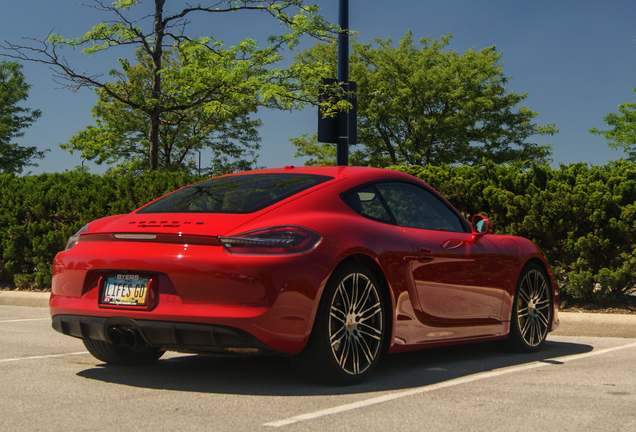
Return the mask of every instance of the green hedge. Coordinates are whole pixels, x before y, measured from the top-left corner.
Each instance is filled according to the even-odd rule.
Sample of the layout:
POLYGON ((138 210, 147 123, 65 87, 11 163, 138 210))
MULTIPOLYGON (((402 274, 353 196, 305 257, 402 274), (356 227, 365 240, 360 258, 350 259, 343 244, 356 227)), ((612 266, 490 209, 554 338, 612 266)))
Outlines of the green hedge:
POLYGON ((9 175, 0 175, 0 281, 3 285, 14 284, 18 287, 46 288, 50 286, 53 256, 64 247, 68 238, 86 223, 105 216, 130 212, 151 200, 175 189, 191 183, 200 179, 181 173, 153 172, 142 176, 105 176, 76 172, 67 172, 60 174, 44 174, 36 176, 17 177, 9 175))
MULTIPOLYGON (((554 169, 547 166, 536 166, 524 170, 520 165, 502 166, 488 164, 482 167, 394 167, 418 177, 433 186, 467 216, 480 212, 490 218, 497 233, 517 235, 529 238, 538 243, 551 263, 557 280, 567 295, 590 300, 613 300, 621 298, 636 285, 636 164, 624 160, 605 165, 589 167, 584 163, 567 165, 554 169)), ((50 285, 52 261, 55 254, 64 247, 67 238, 87 222, 104 216, 128 212, 163 194, 200 179, 180 173, 155 172, 140 176, 104 176, 75 172, 19 177, 0 174, 0 283, 26 287, 46 288, 50 285)))
POLYGON ((552 266, 556 278, 566 295, 595 301, 620 299, 636 285, 636 164, 626 161, 617 161, 607 165, 589 167, 583 163, 562 165, 557 169, 539 165, 523 171, 520 165, 500 166, 489 164, 483 167, 401 167, 395 168, 416 176, 433 186, 466 215, 480 213, 490 218, 493 223, 495 233, 515 235, 530 238, 542 248, 552 266))

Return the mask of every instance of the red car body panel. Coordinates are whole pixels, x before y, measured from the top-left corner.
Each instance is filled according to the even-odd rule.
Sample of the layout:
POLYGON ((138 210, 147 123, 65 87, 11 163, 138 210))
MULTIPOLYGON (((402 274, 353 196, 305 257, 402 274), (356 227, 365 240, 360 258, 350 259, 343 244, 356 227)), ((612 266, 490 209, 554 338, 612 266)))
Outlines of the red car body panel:
POLYGON ((51 316, 123 317, 140 320, 218 325, 245 331, 274 351, 291 355, 299 353, 308 341, 322 292, 335 268, 347 259, 356 259, 369 264, 385 284, 392 311, 392 333, 388 352, 394 352, 446 344, 505 338, 509 332, 511 308, 517 281, 525 264, 532 260, 541 264, 549 273, 554 302, 552 329, 558 327, 558 289, 553 280, 549 266, 539 248, 528 239, 488 234, 473 240, 472 234, 407 228, 366 219, 351 209, 339 196, 359 185, 380 180, 404 181, 432 189, 414 177, 396 171, 351 167, 304 167, 251 172, 319 174, 335 178, 253 213, 243 214, 128 214, 109 217, 90 223, 88 233, 80 234, 78 244, 55 256, 50 304, 51 316), (231 236, 263 228, 290 225, 306 228, 319 234, 323 238, 314 250, 298 255, 240 255, 229 252, 219 241, 218 236, 231 236), (106 275, 127 271, 152 278, 149 307, 141 308, 103 306, 99 304, 101 282, 106 275), (115 234, 155 233, 155 239, 116 239, 115 234))

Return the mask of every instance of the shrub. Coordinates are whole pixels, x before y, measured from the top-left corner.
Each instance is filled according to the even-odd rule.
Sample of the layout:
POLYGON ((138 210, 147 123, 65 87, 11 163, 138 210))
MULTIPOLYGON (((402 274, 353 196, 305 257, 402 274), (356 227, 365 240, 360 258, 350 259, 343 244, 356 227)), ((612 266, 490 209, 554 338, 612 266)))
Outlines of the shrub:
POLYGON ((532 239, 541 247, 551 264, 557 281, 566 295, 589 300, 615 300, 621 298, 636 285, 636 237, 636 164, 621 160, 602 166, 589 167, 582 163, 561 166, 557 169, 536 165, 526 170, 519 165, 500 166, 488 163, 480 167, 459 166, 417 167, 393 167, 414 175, 433 186, 467 216, 480 212, 492 220, 496 233, 522 236, 532 239))
POLYGON ((103 176, 72 171, 63 173, 19 177, 0 174, 0 281, 22 287, 46 288, 50 286, 53 256, 63 249, 69 236, 90 221, 109 215, 127 213, 168 192, 191 183, 200 179, 183 173, 154 172, 139 176, 103 176))
MULTIPOLYGON (((521 164, 503 166, 487 163, 478 167, 461 166, 393 167, 416 176, 434 187, 468 217, 478 212, 490 218, 497 233, 522 236, 532 239, 541 247, 552 266, 556 279, 566 295, 596 301, 620 299, 636 285, 636 164, 628 161, 617 161, 603 166, 588 166, 582 163, 563 165, 555 169, 548 166, 536 165, 525 170, 521 164)), ((154 172, 139 176, 103 176, 77 172, 18 177, 0 174, 0 281, 22 287, 44 288, 50 286, 53 256, 63 249, 67 238, 89 221, 113 214, 127 213, 166 193, 201 179, 181 173, 154 172)))

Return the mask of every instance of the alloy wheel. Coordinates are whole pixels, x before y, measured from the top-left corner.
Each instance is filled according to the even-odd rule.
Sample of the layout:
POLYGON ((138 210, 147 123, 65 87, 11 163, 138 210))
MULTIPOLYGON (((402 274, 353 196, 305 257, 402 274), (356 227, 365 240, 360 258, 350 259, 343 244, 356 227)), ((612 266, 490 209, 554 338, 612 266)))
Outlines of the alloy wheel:
POLYGON ((520 334, 526 344, 531 347, 535 347, 541 344, 545 339, 550 327, 550 316, 551 306, 550 288, 542 272, 535 270, 530 270, 525 276, 520 284, 517 299, 517 317, 520 334))
POLYGON ((384 327, 382 305, 378 288, 368 277, 361 273, 352 273, 341 280, 334 293, 331 304, 329 319, 329 339, 333 356, 343 372, 353 375, 360 375, 373 365, 380 352, 384 327))

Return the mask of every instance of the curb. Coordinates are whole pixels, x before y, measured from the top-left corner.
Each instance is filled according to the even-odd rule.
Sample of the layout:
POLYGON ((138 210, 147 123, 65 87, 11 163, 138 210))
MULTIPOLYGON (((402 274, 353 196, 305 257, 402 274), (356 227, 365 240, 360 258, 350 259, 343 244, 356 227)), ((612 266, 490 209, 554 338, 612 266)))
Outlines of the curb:
POLYGON ((610 324, 631 324, 636 326, 636 314, 614 314, 592 313, 566 312, 559 312, 559 318, 563 321, 570 323, 589 323, 602 322, 610 324))
POLYGON ((11 291, 0 291, 0 305, 13 306, 42 307, 48 307, 50 294, 49 292, 33 292, 11 291))
POLYGON ((551 334, 558 336, 576 336, 599 337, 607 337, 636 338, 636 314, 613 314, 593 313, 559 312, 560 324, 559 328, 551 334))

